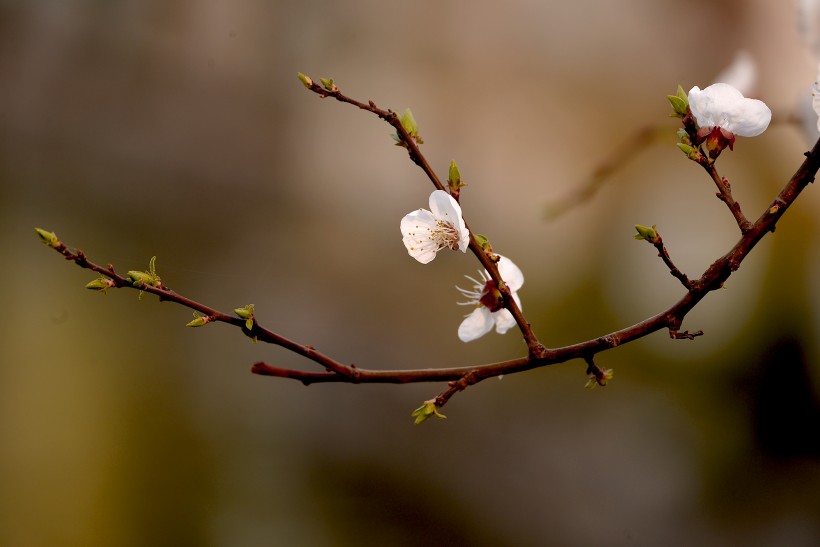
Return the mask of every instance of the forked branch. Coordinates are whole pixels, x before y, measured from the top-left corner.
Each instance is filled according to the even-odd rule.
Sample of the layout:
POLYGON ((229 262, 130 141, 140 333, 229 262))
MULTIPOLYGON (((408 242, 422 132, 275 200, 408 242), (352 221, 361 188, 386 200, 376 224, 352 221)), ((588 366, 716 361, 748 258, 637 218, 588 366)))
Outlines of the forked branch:
MULTIPOLYGON (((672 338, 691 340, 703 332, 679 331, 684 318, 708 293, 721 287, 763 237, 774 230, 779 219, 814 178, 820 166, 820 141, 818 141, 789 181, 755 222, 748 221, 732 198, 728 183, 718 175, 711 163, 704 166, 718 186, 719 196, 727 205, 741 227, 741 238, 727 253, 716 259, 698 279, 691 280, 673 264, 659 235, 656 240, 646 237, 656 248, 671 274, 680 280, 686 291, 680 300, 663 311, 636 324, 602 336, 568 346, 551 349, 541 343, 509 292, 502 291, 505 307, 512 313, 528 348, 527 356, 505 361, 457 367, 404 370, 374 370, 343 363, 323 354, 310 345, 300 344, 280 335, 258 323, 251 310, 233 315, 219 311, 175 292, 150 272, 141 277, 130 272, 124 277, 110 264, 104 267, 91 262, 81 250, 73 250, 60 241, 55 234, 38 229, 38 233, 45 243, 80 267, 94 271, 101 276, 92 289, 129 288, 157 295, 161 300, 174 302, 201 314, 197 326, 212 322, 220 322, 240 328, 245 335, 260 341, 280 346, 313 362, 320 370, 297 370, 260 362, 253 365, 252 372, 259 375, 297 380, 306 385, 325 382, 358 383, 388 383, 447 382, 447 388, 416 411, 417 423, 435 412, 456 393, 487 378, 518 373, 575 359, 584 359, 591 380, 603 386, 612 373, 597 367, 592 360, 595 355, 667 328, 672 338)), ((412 137, 403 126, 395 112, 378 108, 372 101, 366 103, 344 96, 335 85, 319 86, 306 78, 302 80, 310 90, 324 98, 332 98, 375 114, 395 129, 401 145, 406 148, 412 161, 422 169, 436 189, 445 189, 412 137)), ((469 248, 499 287, 504 286, 496 264, 497 255, 480 244, 471 231, 469 248)))

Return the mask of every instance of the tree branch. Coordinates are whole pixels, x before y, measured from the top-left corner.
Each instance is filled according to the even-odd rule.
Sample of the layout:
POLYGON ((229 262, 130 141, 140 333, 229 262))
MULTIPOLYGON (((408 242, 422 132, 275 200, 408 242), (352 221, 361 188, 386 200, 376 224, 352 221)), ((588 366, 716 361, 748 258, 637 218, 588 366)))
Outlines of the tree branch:
MULTIPOLYGON (((387 383, 448 382, 448 388, 435 398, 435 407, 441 407, 456 393, 487 378, 517 373, 581 358, 587 363, 587 370, 600 384, 607 372, 594 365, 592 358, 597 354, 644 337, 659 330, 668 329, 673 338, 692 339, 703 332, 678 331, 685 317, 709 292, 719 288, 740 265, 748 254, 766 234, 775 230, 777 222, 809 183, 813 181, 820 165, 820 140, 810 152, 805 153, 806 159, 773 201, 754 223, 748 222, 732 198, 728 185, 713 168, 710 172, 724 200, 737 220, 742 232, 740 240, 724 255, 713 262, 700 278, 692 281, 673 265, 659 235, 653 243, 673 276, 679 279, 687 291, 679 301, 667 309, 632 326, 586 341, 555 349, 546 348, 539 341, 503 283, 493 258, 477 242, 471 231, 470 248, 502 291, 507 306, 521 329, 528 347, 528 356, 500 362, 452 368, 397 370, 372 370, 342 363, 323 354, 311 346, 297 343, 261 326, 251 314, 250 318, 226 314, 175 292, 161 282, 158 277, 151 283, 118 274, 112 264, 102 267, 88 260, 81 250, 72 251, 52 233, 36 230, 44 242, 77 265, 100 274, 104 284, 93 288, 130 288, 154 294, 162 300, 174 302, 204 315, 208 322, 221 322, 240 328, 246 336, 282 347, 319 365, 323 371, 304 371, 279 367, 262 362, 254 364, 251 370, 254 374, 298 380, 306 385, 327 382, 358 383, 387 383)), ((413 161, 423 169, 437 189, 443 189, 441 183, 393 111, 378 109, 372 101, 367 104, 345 97, 333 85, 333 90, 324 89, 311 82, 309 89, 323 97, 331 97, 375 114, 394 127, 413 161)))

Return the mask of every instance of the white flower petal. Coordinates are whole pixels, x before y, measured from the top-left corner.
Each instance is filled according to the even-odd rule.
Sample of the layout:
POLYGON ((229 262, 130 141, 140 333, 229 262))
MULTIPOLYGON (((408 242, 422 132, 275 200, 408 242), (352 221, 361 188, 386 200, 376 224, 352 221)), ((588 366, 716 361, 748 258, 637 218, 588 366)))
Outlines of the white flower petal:
POLYGON ((691 89, 688 95, 691 113, 701 127, 723 126, 726 122, 726 113, 727 107, 732 107, 734 103, 743 98, 742 94, 730 85, 718 83, 701 90, 696 85, 691 89))
POLYGON ((461 341, 468 342, 479 338, 490 331, 493 328, 494 322, 492 315, 488 308, 482 306, 477 308, 463 320, 458 329, 458 336, 461 341))
POLYGON ((459 226, 458 226, 460 237, 459 244, 459 248, 464 254, 469 247, 470 237, 469 231, 463 218, 459 217, 459 226))
POLYGON ((515 320, 511 313, 506 308, 492 313, 495 324, 496 333, 503 334, 507 332, 507 331, 516 326, 515 320))
POLYGON ((735 110, 730 113, 728 127, 725 128, 738 136, 751 137, 757 136, 763 133, 767 128, 771 120, 771 111, 766 104, 761 101, 754 99, 745 99, 737 104, 735 110))
POLYGON ((719 126, 739 136, 750 137, 760 135, 768 126, 771 119, 771 111, 762 101, 746 98, 734 87, 725 83, 716 83, 702 90, 695 85, 688 94, 690 109, 698 124, 701 128, 719 126))
POLYGON ((455 219, 462 215, 460 206, 450 194, 442 190, 434 190, 429 197, 429 202, 430 210, 436 218, 447 220, 455 225, 455 219))
POLYGON ((400 227, 403 237, 403 242, 410 256, 422 263, 426 264, 433 260, 438 250, 438 246, 430 237, 431 231, 436 228, 436 221, 430 211, 419 209, 408 214, 401 220, 400 227))
POLYGON ((513 293, 519 290, 522 286, 524 282, 524 277, 522 271, 509 259, 501 255, 498 265, 498 269, 501 276, 504 281, 513 293))

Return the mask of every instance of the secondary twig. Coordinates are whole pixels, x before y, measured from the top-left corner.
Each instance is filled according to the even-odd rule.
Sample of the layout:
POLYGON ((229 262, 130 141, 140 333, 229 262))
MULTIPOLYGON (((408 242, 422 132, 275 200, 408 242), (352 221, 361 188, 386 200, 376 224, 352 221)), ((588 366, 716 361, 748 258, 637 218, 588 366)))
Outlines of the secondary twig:
POLYGON ((735 201, 732 195, 730 183, 728 179, 719 175, 713 163, 704 164, 701 164, 710 176, 718 189, 716 195, 720 200, 724 202, 734 217, 742 233, 745 233, 751 229, 752 224, 745 216, 742 211, 739 203, 735 201))
POLYGON ((688 290, 692 289, 692 284, 686 275, 676 267, 672 261, 664 244, 661 235, 656 230, 656 239, 651 242, 658 251, 658 255, 663 261, 670 271, 670 274, 680 281, 684 287, 688 290))

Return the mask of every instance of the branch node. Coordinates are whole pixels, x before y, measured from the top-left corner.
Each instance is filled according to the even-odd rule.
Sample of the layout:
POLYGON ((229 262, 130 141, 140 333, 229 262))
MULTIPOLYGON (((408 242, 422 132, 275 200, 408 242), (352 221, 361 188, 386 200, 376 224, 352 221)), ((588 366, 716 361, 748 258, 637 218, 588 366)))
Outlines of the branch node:
MULTIPOLYGON (((598 338, 598 343, 608 348, 613 348, 619 346, 619 340, 611 334, 609 334, 598 338)), ((589 363, 591 359, 587 361, 589 363)))
POLYGON ((613 378, 614 372, 612 369, 602 369, 594 363, 593 356, 588 354, 584 359, 588 366, 586 372, 588 380, 584 388, 591 389, 598 385, 603 387, 607 385, 607 382, 613 378))
POLYGON ((541 343, 539 342, 529 349, 529 358, 535 360, 541 359, 547 356, 548 351, 546 347, 541 343))

